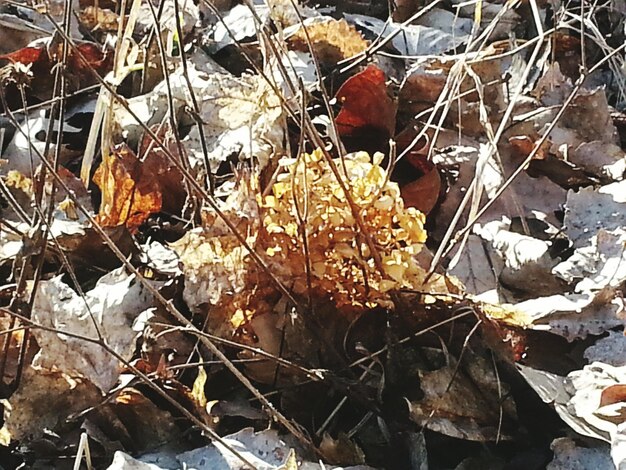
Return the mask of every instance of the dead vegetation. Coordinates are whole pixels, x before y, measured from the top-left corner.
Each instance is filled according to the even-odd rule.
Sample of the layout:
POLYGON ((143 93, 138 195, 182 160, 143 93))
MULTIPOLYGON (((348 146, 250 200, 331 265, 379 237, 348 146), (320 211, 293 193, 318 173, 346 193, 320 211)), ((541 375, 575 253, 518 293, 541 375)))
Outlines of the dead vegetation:
POLYGON ((4 414, 0 435, 2 468, 394 469, 621 468, 625 465, 624 420, 626 353, 623 292, 626 279, 625 27, 626 11, 621 2, 515 0, 347 2, 141 0, 7 1, 0 5, 0 321, 0 392, 4 414))

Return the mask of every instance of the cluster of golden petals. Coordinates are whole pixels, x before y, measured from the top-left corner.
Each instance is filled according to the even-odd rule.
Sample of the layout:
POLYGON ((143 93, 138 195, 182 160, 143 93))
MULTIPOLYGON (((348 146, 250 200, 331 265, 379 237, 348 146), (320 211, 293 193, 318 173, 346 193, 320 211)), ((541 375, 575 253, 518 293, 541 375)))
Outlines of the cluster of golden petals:
POLYGON ((383 155, 377 154, 372 158, 365 152, 358 152, 333 161, 343 185, 320 149, 293 159, 282 158, 280 164, 284 169, 271 189, 271 194, 259 198, 261 229, 258 240, 273 271, 299 295, 322 295, 334 301, 337 307, 354 307, 391 306, 390 291, 397 289, 423 290, 426 271, 419 263, 416 256, 422 249, 427 235, 424 228, 425 216, 416 209, 404 206, 398 185, 390 181, 387 172, 381 165, 383 155), (372 243, 382 262, 382 272, 371 251, 372 243), (361 225, 356 221, 355 208, 362 221, 361 225))

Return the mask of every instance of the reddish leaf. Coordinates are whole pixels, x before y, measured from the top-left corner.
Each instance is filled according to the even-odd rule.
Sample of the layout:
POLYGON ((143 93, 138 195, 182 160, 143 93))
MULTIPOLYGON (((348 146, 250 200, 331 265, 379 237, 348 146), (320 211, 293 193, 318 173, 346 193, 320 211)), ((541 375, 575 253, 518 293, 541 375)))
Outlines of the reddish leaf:
POLYGON ((336 118, 339 134, 343 138, 353 138, 354 150, 382 150, 388 139, 394 134, 395 124, 396 106, 392 98, 388 94, 383 71, 374 65, 370 65, 363 71, 350 78, 341 86, 336 95, 336 99, 343 105, 336 118))
POLYGON ((26 65, 31 64, 37 61, 41 58, 43 53, 47 58, 47 53, 44 47, 26 47, 8 54, 0 56, 0 59, 4 59, 9 61, 12 63, 21 63, 26 65))
MULTIPOLYGON (((403 159, 398 162, 392 175, 392 179, 400 185, 402 197, 406 206, 415 207, 426 215, 434 208, 439 198, 441 186, 441 178, 436 166, 428 158, 429 147, 426 139, 422 139, 409 151, 403 159)), ((408 129, 396 137, 398 152, 403 154, 412 142, 417 133, 414 129, 408 129)))
POLYGON ((92 77, 89 65, 102 76, 108 72, 112 65, 112 54, 102 51, 100 47, 92 43, 84 43, 77 46, 78 53, 71 52, 69 55, 68 64, 69 69, 73 72, 77 72, 85 79, 92 77))
POLYGON ((424 159, 424 167, 430 167, 423 175, 412 182, 401 187, 401 193, 405 206, 414 207, 420 210, 422 213, 427 214, 434 208, 439 198, 441 183, 440 175, 434 164, 424 159))
MULTIPOLYGON (((35 47, 26 47, 5 55, 0 55, 0 67, 3 61, 15 64, 19 63, 30 66, 31 78, 27 98, 35 98, 39 100, 45 100, 51 98, 54 84, 53 73, 54 67, 61 62, 63 55, 63 42, 53 39, 47 46, 35 47)), ((71 92, 98 83, 93 75, 92 68, 103 77, 112 67, 112 54, 102 50, 98 45, 90 43, 82 43, 69 51, 66 64, 69 90, 71 92)), ((5 92, 11 108, 22 106, 20 95, 13 84, 9 84, 5 92)))
MULTIPOLYGON (((175 214, 180 213, 187 196, 183 176, 179 169, 170 160, 163 149, 146 133, 143 138, 138 150, 138 153, 145 166, 148 166, 158 181, 159 186, 162 193, 168 196, 163 199, 163 210, 175 214)), ((153 125, 152 129, 160 140, 167 148, 172 156, 176 156, 179 154, 175 136, 168 123, 164 125, 153 125)))
MULTIPOLYGON (((95 44, 89 43, 83 43, 75 47, 76 51, 73 49, 69 51, 67 67, 73 75, 77 75, 86 76, 91 74, 89 66, 95 69, 98 73, 102 74, 106 73, 112 64, 112 55, 102 51, 100 47, 95 44)), ((7 60, 12 63, 20 63, 26 65, 31 65, 38 64, 42 73, 46 70, 49 74, 53 67, 62 57, 63 43, 57 42, 53 42, 47 47, 26 47, 5 55, 0 55, 0 59, 7 60)))

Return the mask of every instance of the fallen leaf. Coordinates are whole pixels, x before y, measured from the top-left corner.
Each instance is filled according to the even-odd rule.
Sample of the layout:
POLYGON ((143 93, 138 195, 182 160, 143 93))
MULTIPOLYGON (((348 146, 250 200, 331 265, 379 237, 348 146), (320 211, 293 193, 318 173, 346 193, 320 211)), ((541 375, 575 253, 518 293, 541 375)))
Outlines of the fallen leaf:
MULTIPOLYGON (((209 445, 186 452, 175 454, 164 451, 142 456, 137 460, 122 452, 116 452, 113 463, 106 470, 165 470, 165 468, 192 468, 200 470, 218 469, 223 470, 245 470, 250 467, 244 463, 220 442, 214 442, 209 445)), ((274 430, 267 430, 256 432, 251 428, 244 428, 238 432, 223 437, 224 442, 235 449, 257 468, 271 470, 296 470, 293 466, 293 448, 289 444, 290 438, 281 436, 274 430)), ((320 462, 316 463, 304 460, 300 465, 307 470, 342 470, 374 470, 371 466, 361 465, 350 467, 338 467, 320 462)))
MULTIPOLYGON (((46 46, 26 47, 0 56, 0 63, 18 63, 29 66, 32 76, 27 96, 33 96, 40 100, 46 100, 52 96, 54 83, 50 78, 53 74, 53 69, 61 60, 63 56, 63 42, 53 38, 46 46)), ((103 51, 101 47, 93 43, 83 42, 68 52, 66 66, 71 72, 68 76, 68 93, 98 83, 93 76, 92 69, 101 76, 105 76, 112 66, 113 55, 107 51, 103 51)), ((11 107, 21 105, 19 91, 13 85, 9 85, 5 91, 11 107)))
POLYGON ((370 16, 355 14, 345 14, 345 18, 350 22, 372 33, 375 38, 381 36, 385 38, 393 34, 392 44, 400 54, 410 56, 437 55, 450 51, 468 41, 469 35, 463 32, 463 28, 467 28, 467 22, 458 21, 452 31, 443 31, 438 28, 412 24, 406 25, 393 22, 389 22, 370 16))
MULTIPOLYGON (((433 431, 461 439, 477 441, 490 441, 500 439, 510 439, 512 429, 510 425, 516 417, 515 403, 509 398, 503 401, 502 397, 507 397, 506 387, 494 372, 492 363, 466 349, 461 367, 457 369, 455 360, 449 355, 444 366, 434 371, 418 371, 420 386, 424 394, 422 400, 408 400, 410 417, 412 421, 433 431)), ((439 352, 432 351, 432 354, 445 354, 439 352)))
POLYGON ((343 19, 337 20, 329 18, 328 21, 317 21, 310 24, 305 24, 287 39, 288 46, 294 51, 309 52, 309 42, 316 57, 323 67, 334 67, 338 62, 356 55, 367 49, 368 43, 357 30, 343 19), (306 28, 306 35, 303 29, 306 28))
POLYGON ((324 433, 322 440, 319 446, 320 451, 323 455, 325 460, 332 464, 336 464, 344 466, 350 465, 361 464, 365 463, 365 456, 363 452, 356 443, 351 440, 348 436, 342 433, 335 439, 329 433, 324 433))
POLYGON ((600 403, 600 407, 617 403, 622 402, 626 402, 626 384, 617 384, 608 387, 603 390, 601 394, 600 403))
MULTIPOLYGON (((398 182, 404 202, 407 207, 415 207, 427 216, 438 202, 442 184, 440 175, 434 163, 428 159, 429 147, 423 138, 401 159, 396 162, 391 176, 392 180, 398 182)), ((416 135, 415 130, 409 129, 395 137, 398 154, 405 153, 416 135)))
POLYGON ((388 140, 395 132, 395 125, 396 105, 388 93, 384 71, 374 65, 369 65, 366 69, 350 78, 340 87, 335 96, 342 108, 335 118, 339 134, 344 140, 348 150, 382 151, 388 140))
POLYGON ((191 392, 191 396, 196 403, 198 407, 203 408, 207 405, 207 399, 205 395, 204 387, 206 383, 207 377, 206 371, 203 366, 198 366, 198 373, 196 379, 194 380, 193 387, 191 392))
POLYGON ((98 340, 98 332, 105 338, 107 345, 123 358, 130 360, 135 349, 135 341, 138 334, 131 327, 137 316, 151 305, 152 297, 144 287, 120 268, 103 276, 92 290, 87 292, 81 297, 58 277, 39 283, 33 307, 32 319, 55 331, 36 329, 32 331, 41 349, 33 361, 34 365, 49 368, 55 368, 69 375, 85 377, 106 393, 116 382, 121 372, 121 364, 117 358, 107 353, 99 344, 63 334, 65 332, 98 340))
POLYGON ((611 459, 610 448, 606 445, 599 444, 595 446, 586 447, 577 445, 573 439, 569 438, 558 438, 553 441, 550 447, 554 453, 554 459, 546 466, 547 470, 570 470, 574 468, 609 468, 613 467, 613 463, 611 459))
POLYGON ((102 200, 97 220, 103 227, 112 227, 124 225, 131 231, 136 231, 143 222, 152 214, 161 210, 162 204, 162 190, 153 169, 139 160, 131 149, 124 144, 120 144, 110 154, 104 157, 103 161, 95 173, 93 179, 102 191, 102 200))
POLYGON ((13 440, 20 440, 40 436, 46 429, 53 430, 64 423, 71 414, 83 411, 99 403, 103 399, 100 390, 88 380, 82 377, 71 377, 61 371, 29 366, 25 368, 21 379, 20 386, 9 399, 4 412, 4 428, 13 440))

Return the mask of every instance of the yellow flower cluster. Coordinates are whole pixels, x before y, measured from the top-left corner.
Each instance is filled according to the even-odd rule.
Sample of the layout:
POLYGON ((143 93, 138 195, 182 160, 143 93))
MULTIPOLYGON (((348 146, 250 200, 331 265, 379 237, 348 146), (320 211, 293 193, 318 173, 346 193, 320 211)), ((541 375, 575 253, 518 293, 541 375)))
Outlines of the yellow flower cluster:
POLYGON ((296 159, 283 159, 279 164, 285 168, 272 188, 271 194, 259 199, 259 212, 262 218, 259 240, 273 270, 299 294, 307 294, 307 262, 311 269, 311 285, 315 295, 327 295, 340 307, 390 306, 389 290, 401 288, 422 289, 425 271, 416 258, 426 240, 425 215, 413 208, 405 208, 397 184, 389 181, 387 173, 381 166, 382 154, 376 154, 372 160, 366 152, 359 152, 333 161, 363 222, 363 228, 371 238, 381 258, 384 273, 375 264, 365 233, 360 230, 343 188, 320 149, 296 159), (304 240, 305 235, 308 248, 308 262, 304 240))

